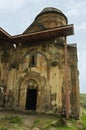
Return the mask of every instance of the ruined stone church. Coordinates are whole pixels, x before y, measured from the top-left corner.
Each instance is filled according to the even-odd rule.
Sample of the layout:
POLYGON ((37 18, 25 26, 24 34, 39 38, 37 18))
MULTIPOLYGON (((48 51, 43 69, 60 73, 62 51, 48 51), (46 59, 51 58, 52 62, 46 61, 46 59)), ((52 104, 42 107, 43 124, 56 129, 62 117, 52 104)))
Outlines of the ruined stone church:
POLYGON ((63 108, 69 111, 69 115, 76 116, 80 115, 79 114, 79 77, 77 52, 77 48, 76 44, 67 44, 67 40, 66 37, 74 34, 74 28, 72 24, 68 24, 68 20, 64 13, 58 9, 50 7, 43 9, 36 17, 33 22, 23 33, 18 35, 12 36, 5 31, 1 28, 0 29, 0 86, 4 91, 7 95, 10 91, 10 95, 14 97, 13 101, 14 108, 18 108, 21 110, 30 110, 38 112, 59 113, 61 112, 63 108))

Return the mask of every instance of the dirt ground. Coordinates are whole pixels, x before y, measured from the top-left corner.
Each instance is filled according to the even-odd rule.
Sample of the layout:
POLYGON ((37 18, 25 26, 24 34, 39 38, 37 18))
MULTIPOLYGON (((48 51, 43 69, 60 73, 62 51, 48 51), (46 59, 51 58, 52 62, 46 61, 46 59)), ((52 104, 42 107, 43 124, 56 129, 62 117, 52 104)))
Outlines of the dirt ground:
POLYGON ((0 130, 64 130, 62 129, 69 130, 76 130, 80 129, 82 130, 83 127, 81 122, 80 120, 74 121, 74 119, 72 120, 73 119, 69 120, 65 120, 67 124, 67 128, 64 128, 66 127, 62 125, 60 128, 57 124, 60 118, 56 115, 49 114, 39 113, 34 112, 30 111, 22 110, 24 111, 14 110, 0 109, 0 130))
MULTIPOLYGON (((5 110, 0 110, 0 130, 43 130, 43 129, 45 130, 49 124, 57 119, 57 117, 53 115, 49 115, 45 114, 42 113, 42 114, 25 111, 21 111, 23 112, 19 111, 5 110)), ((57 130, 54 128, 50 128, 50 130, 57 130)))

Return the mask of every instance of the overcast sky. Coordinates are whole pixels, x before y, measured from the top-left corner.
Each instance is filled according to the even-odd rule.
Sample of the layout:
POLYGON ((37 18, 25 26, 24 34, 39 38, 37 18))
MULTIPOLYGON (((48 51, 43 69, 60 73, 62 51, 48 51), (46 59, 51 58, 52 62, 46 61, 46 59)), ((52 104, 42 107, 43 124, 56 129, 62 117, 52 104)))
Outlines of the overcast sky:
POLYGON ((68 43, 77 43, 78 53, 79 61, 78 65, 80 74, 79 79, 80 77, 80 92, 86 93, 86 57, 86 37, 86 0, 12 0, 0 0, 0 27, 1 27, 10 34, 13 35, 22 33, 33 21, 37 14, 40 13, 41 10, 46 7, 54 7, 59 9, 63 11, 64 13, 68 18, 69 24, 74 24, 75 34, 75 35, 68 37, 68 43))

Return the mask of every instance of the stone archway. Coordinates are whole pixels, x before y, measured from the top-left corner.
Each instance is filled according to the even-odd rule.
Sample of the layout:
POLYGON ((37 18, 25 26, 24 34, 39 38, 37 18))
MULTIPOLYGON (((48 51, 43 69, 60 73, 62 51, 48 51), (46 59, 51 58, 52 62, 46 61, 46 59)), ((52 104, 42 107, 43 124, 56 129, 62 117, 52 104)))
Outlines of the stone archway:
POLYGON ((43 105, 44 107, 44 97, 46 96, 47 92, 46 88, 47 89, 46 85, 47 86, 45 77, 42 76, 36 72, 30 71, 32 72, 29 72, 23 77, 22 78, 19 91, 20 95, 19 102, 19 108, 22 109, 30 109, 32 110, 35 109, 35 111, 36 111, 40 112, 44 110, 43 105), (35 95, 36 101, 34 98, 35 106, 33 109, 32 107, 32 109, 30 108, 27 107, 29 106, 26 106, 26 103, 28 99, 27 99, 29 94, 26 93, 31 93, 32 96, 32 94, 35 95))

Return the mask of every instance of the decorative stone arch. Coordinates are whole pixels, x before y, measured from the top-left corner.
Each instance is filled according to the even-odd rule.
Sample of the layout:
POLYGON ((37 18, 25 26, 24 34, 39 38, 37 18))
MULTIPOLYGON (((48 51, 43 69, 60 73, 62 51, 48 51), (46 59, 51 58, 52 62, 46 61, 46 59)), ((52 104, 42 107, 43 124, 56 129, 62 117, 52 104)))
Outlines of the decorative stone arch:
POLYGON ((38 85, 39 86, 37 82, 35 82, 37 81, 33 79, 29 79, 26 83, 27 84, 27 88, 36 89, 38 89, 38 85))
POLYGON ((28 86, 31 88, 36 89, 37 89, 38 93, 37 91, 37 102, 36 111, 41 111, 42 107, 42 97, 43 93, 42 95, 43 92, 46 88, 46 79, 38 73, 36 72, 30 71, 32 72, 28 72, 23 78, 21 82, 20 93, 20 103, 19 104, 20 108, 25 109, 26 99, 26 94, 28 86))
POLYGON ((41 54, 45 59, 48 64, 48 59, 46 55, 43 53, 39 51, 33 50, 35 51, 30 51, 30 50, 24 54, 22 58, 21 56, 20 62, 19 60, 18 67, 20 63, 22 63, 23 60, 26 56, 32 54, 30 53, 35 54, 41 54))
POLYGON ((43 54, 42 52, 39 51, 33 51, 32 53, 31 51, 26 52, 26 54, 23 57, 21 57, 20 61, 18 62, 17 67, 21 73, 28 71, 28 68, 32 68, 32 67, 38 67, 37 65, 41 66, 41 59, 42 59, 43 63, 45 63, 46 64, 46 71, 49 66, 50 63, 48 58, 47 55, 43 54), (41 56, 41 59, 40 60, 37 59, 41 56), (39 61, 39 62, 38 62, 39 61), (39 64, 38 64, 39 63, 39 64))

